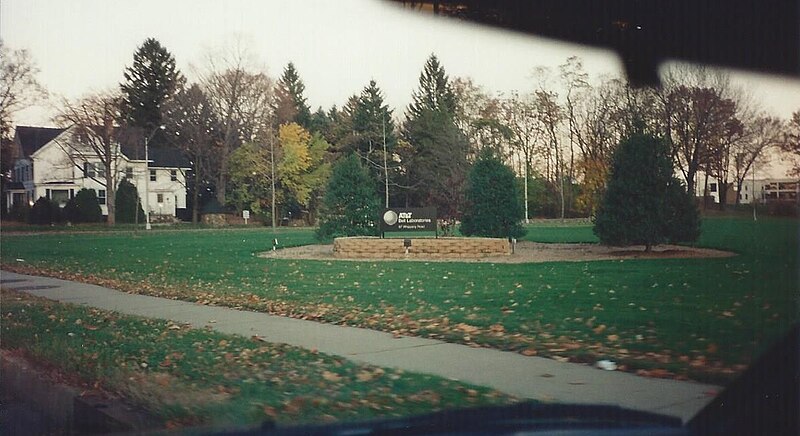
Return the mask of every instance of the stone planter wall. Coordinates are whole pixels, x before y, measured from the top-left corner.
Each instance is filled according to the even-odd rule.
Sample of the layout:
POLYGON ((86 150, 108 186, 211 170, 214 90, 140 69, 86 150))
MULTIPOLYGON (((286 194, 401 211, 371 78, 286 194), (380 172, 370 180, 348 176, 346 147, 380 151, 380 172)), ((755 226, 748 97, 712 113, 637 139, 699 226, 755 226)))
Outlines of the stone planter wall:
POLYGON ((407 251, 402 238, 390 238, 382 239, 375 237, 343 237, 334 239, 334 256, 345 258, 395 258, 399 259, 410 258, 477 258, 493 256, 507 256, 511 254, 511 246, 507 239, 495 238, 410 238, 411 245, 407 251))

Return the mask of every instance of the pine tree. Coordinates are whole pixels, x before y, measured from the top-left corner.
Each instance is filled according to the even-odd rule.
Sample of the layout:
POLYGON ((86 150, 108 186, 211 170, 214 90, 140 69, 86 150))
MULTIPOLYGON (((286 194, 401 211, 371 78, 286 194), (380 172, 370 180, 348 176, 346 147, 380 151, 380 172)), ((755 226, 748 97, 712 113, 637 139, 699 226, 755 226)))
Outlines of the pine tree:
POLYGON ((335 237, 344 236, 378 235, 377 219, 380 209, 380 200, 376 194, 375 181, 356 155, 352 154, 346 158, 342 159, 335 164, 327 184, 317 237, 322 240, 328 240, 335 237))
POLYGON ((452 219, 459 218, 462 209, 464 188, 468 168, 467 155, 469 151, 468 139, 455 123, 457 100, 445 71, 435 55, 431 55, 425 65, 419 80, 419 89, 413 93, 403 130, 403 136, 408 145, 398 150, 404 166, 404 180, 402 184, 407 187, 406 194, 406 206, 436 206, 440 216, 452 219))
POLYGON ((680 181, 674 175, 669 150, 664 141, 647 134, 636 133, 622 141, 614 154, 612 169, 604 197, 595 219, 594 232, 603 244, 621 246, 642 244, 648 252, 655 245, 666 242, 687 242, 696 240, 699 235, 699 218, 696 206, 680 181))
POLYGON ((397 150, 404 167, 404 178, 402 184, 408 187, 406 202, 408 206, 436 206, 438 215, 443 218, 456 219, 462 214, 464 198, 464 190, 469 167, 467 156, 469 149, 468 139, 453 122, 449 114, 437 111, 425 110, 420 116, 406 122, 404 135, 408 145, 397 150))
POLYGON ((519 194, 514 172, 509 168, 495 155, 488 148, 480 155, 469 173, 466 191, 466 203, 460 230, 465 236, 506 237, 516 238, 526 234, 520 223, 524 214, 524 209, 519 194))
POLYGON ((419 78, 419 89, 412 94, 412 102, 408 108, 408 119, 418 118, 426 110, 442 112, 454 116, 457 109, 456 98, 444 68, 439 62, 438 58, 432 53, 427 61, 419 78))
POLYGON ((371 156, 373 151, 378 150, 382 151, 385 131, 387 151, 392 151, 397 141, 394 131, 393 111, 385 104, 382 92, 373 79, 368 86, 363 89, 358 99, 353 116, 353 129, 357 135, 354 145, 357 151, 364 156, 371 156))
MULTIPOLYGON (((169 99, 183 86, 184 78, 177 68, 174 56, 154 38, 147 38, 134 54, 132 66, 126 68, 124 74, 125 81, 120 86, 123 98, 121 106, 122 118, 127 125, 141 128, 148 132, 152 131, 162 124, 162 106, 169 99)), ((162 132, 156 132, 156 137, 151 141, 151 145, 162 145, 165 141, 162 132)))
POLYGON ((296 69, 291 61, 286 66, 282 75, 276 86, 275 99, 275 111, 277 124, 281 125, 295 122, 309 131, 311 124, 311 113, 305 97, 303 95, 305 86, 296 69))

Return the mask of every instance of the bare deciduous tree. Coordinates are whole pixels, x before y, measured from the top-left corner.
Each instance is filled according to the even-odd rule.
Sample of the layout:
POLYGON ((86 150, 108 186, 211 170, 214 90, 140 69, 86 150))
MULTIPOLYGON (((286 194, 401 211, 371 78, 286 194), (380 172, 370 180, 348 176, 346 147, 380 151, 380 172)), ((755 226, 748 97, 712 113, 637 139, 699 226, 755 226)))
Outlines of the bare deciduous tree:
POLYGON ((69 129, 71 135, 67 138, 56 142, 64 151, 69 163, 106 188, 108 214, 108 225, 115 225, 115 200, 123 156, 120 147, 120 143, 134 143, 141 139, 140 135, 119 127, 119 96, 111 93, 101 93, 84 97, 74 101, 64 101, 62 111, 55 119, 58 124, 69 129), (97 166, 95 171, 89 172, 85 165, 97 166))
MULTIPOLYGON (((765 165, 764 158, 767 150, 773 147, 780 146, 785 132, 784 124, 777 118, 763 114, 760 114, 746 121, 743 126, 744 131, 742 139, 736 142, 731 149, 732 169, 737 192, 742 194, 742 188, 748 176, 754 169, 754 165, 758 164, 765 165)), ((738 196, 736 200, 737 205, 741 200, 738 196)))
POLYGON ((197 223, 199 214, 199 195, 212 173, 212 162, 220 147, 222 130, 208 99, 197 83, 178 92, 171 101, 167 102, 163 110, 163 118, 165 122, 167 136, 186 156, 191 161, 194 182, 190 187, 192 199, 192 222, 197 223))
POLYGON ((36 79, 38 70, 27 50, 13 50, 9 48, 0 39, 0 136, 4 137, 10 132, 12 124, 11 119, 14 113, 32 104, 46 96, 46 92, 36 79))
POLYGON ((224 205, 228 178, 228 161, 231 153, 245 141, 256 142, 264 145, 269 141, 274 140, 274 134, 271 130, 272 102, 274 91, 274 84, 271 78, 259 68, 255 67, 255 63, 242 42, 238 41, 227 48, 208 55, 208 65, 201 78, 201 83, 216 116, 220 121, 222 132, 222 139, 215 171, 216 179, 216 193, 218 201, 224 205))

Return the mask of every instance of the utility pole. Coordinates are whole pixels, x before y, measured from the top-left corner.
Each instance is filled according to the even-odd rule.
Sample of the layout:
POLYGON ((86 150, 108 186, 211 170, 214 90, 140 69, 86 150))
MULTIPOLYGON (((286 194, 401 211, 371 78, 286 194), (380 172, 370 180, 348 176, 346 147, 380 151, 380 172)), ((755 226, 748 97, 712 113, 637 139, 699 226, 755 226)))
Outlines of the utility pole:
POLYGON ((385 119, 383 115, 382 117, 383 142, 383 153, 384 167, 385 189, 385 206, 388 210, 389 206, 389 191, 388 172, 387 157, 386 138, 385 119))
POLYGON ((755 158, 753 161, 752 188, 753 188, 751 191, 753 207, 753 218, 754 222, 757 221, 756 208, 755 182, 755 177, 756 167, 755 158))
POLYGON ((524 182, 524 198, 525 220, 526 225, 529 223, 528 194, 528 167, 527 160, 526 158, 523 164, 524 182))
POLYGON ((275 191, 276 187, 275 178, 275 171, 274 148, 274 139, 271 135, 269 139, 270 144, 271 166, 271 222, 273 231, 273 235, 276 230, 276 195, 275 191))

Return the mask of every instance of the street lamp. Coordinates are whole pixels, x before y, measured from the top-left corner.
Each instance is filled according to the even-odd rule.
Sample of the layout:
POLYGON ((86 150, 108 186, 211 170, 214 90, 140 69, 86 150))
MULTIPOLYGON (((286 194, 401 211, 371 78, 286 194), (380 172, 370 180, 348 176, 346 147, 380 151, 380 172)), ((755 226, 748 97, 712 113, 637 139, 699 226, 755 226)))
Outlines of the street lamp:
POLYGON ((149 160, 149 143, 156 134, 158 130, 165 130, 165 125, 160 125, 153 129, 149 136, 145 138, 145 163, 146 167, 145 176, 144 194, 145 202, 145 211, 146 223, 145 230, 151 230, 150 216, 149 203, 149 181, 150 177, 149 160))

